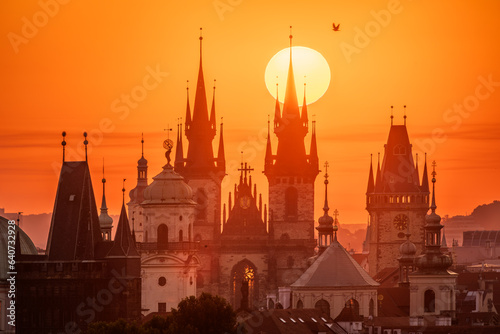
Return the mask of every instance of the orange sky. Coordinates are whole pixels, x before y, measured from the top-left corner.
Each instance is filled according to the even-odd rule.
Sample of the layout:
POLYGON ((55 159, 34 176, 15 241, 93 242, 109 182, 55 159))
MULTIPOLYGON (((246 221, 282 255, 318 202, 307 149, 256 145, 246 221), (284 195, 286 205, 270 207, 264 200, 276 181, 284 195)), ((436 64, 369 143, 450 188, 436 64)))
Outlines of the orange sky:
MULTIPOLYGON (((149 161, 149 177, 158 174, 165 163, 162 145, 167 125, 184 116, 186 79, 195 82, 198 69, 198 46, 199 26, 204 28, 203 58, 207 91, 211 104, 212 80, 217 79, 217 114, 224 117, 227 166, 235 169, 244 150, 244 159, 256 168, 255 179, 261 192, 267 195, 267 182, 261 172, 263 168, 267 115, 274 112, 274 101, 263 83, 266 64, 276 52, 288 46, 289 25, 293 26, 294 44, 316 49, 325 57, 331 68, 332 81, 326 94, 317 102, 309 106, 309 113, 316 115, 320 162, 330 162, 330 207, 340 210, 340 222, 365 224, 367 215, 364 207, 370 155, 382 152, 389 130, 390 105, 395 105, 395 124, 402 123, 402 106, 407 104, 408 130, 415 150, 438 162, 438 213, 452 215, 470 213, 475 206, 500 198, 500 40, 499 1, 287 1, 226 0, 208 1, 60 1, 5 0, 0 2, 0 99, 1 103, 0 142, 0 206, 11 212, 38 213, 52 211, 61 159, 61 131, 67 131, 68 151, 80 150, 83 130, 92 134, 89 158, 96 196, 100 202, 102 160, 105 156, 108 202, 112 214, 118 214, 121 202, 121 179, 127 178, 127 189, 135 187, 136 163, 140 155, 140 133, 145 132, 145 156, 149 161), (125 114, 112 104, 142 83, 150 68, 169 74, 148 83, 147 96, 125 114), (332 22, 341 22, 341 32, 332 32, 332 22)), ((316 217, 321 215, 323 182, 321 175, 317 180, 316 217)), ((226 178, 223 199, 232 188, 237 171, 233 169, 226 178)), ((69 154, 68 159, 80 160, 84 157, 69 154)))

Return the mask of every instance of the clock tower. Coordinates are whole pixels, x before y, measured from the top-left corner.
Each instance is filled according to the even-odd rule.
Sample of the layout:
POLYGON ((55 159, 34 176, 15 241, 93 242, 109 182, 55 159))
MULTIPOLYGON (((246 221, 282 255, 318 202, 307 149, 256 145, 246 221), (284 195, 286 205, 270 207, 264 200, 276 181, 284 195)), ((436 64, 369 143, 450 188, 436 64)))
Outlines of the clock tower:
POLYGON ((426 213, 429 207, 429 188, 426 162, 424 168, 422 182, 419 181, 418 162, 414 163, 412 149, 407 130, 405 114, 403 125, 394 125, 392 115, 389 136, 385 147, 382 167, 378 161, 375 180, 372 165, 370 169, 366 198, 366 208, 370 216, 370 240, 366 240, 369 245, 369 252, 368 259, 370 276, 374 276, 385 268, 398 268, 399 249, 408 232, 411 236, 411 240, 415 245, 419 254, 423 249, 423 239, 426 213))

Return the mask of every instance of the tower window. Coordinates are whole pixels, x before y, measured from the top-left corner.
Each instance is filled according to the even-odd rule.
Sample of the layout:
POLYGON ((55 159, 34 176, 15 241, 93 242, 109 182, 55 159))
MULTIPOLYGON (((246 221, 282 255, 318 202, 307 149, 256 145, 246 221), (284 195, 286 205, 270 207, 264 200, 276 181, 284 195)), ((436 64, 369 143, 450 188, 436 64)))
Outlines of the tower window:
POLYGON ((426 290, 424 294, 424 312, 435 312, 435 293, 434 291, 429 289, 430 290, 426 290))
POLYGON ((182 242, 183 240, 183 230, 179 230, 179 242, 182 242))
POLYGON ((158 226, 157 233, 157 240, 158 248, 161 249, 166 249, 168 244, 168 227, 164 224, 162 224, 158 226))
POLYGON ((330 315, 330 305, 326 300, 322 299, 318 301, 317 301, 315 305, 315 308, 319 310, 323 313, 327 315, 330 315))
POLYGON ((290 187, 286 189, 285 194, 285 216, 288 217, 296 217, 298 212, 298 192, 296 188, 294 187, 290 187))
POLYGON ((406 148, 404 146, 400 145, 396 145, 393 150, 394 155, 405 155, 406 153, 406 148))

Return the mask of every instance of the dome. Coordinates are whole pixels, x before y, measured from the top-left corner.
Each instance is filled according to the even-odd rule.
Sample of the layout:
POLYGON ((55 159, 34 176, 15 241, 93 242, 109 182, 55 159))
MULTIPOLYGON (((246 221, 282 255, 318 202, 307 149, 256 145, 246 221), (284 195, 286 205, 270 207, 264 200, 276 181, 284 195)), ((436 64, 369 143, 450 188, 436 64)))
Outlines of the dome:
POLYGON ((413 243, 408 239, 402 244, 401 244, 399 249, 402 258, 413 258, 417 251, 417 249, 414 243, 413 243))
MULTIPOLYGON (((0 280, 6 280, 7 276, 6 273, 9 272, 8 267, 8 257, 6 256, 8 253, 8 222, 9 220, 3 217, 0 217, 0 253, 5 255, 0 258, 0 280)), ((38 253, 36 248, 32 241, 24 231, 18 226, 16 226, 17 238, 20 238, 16 242, 20 242, 20 248, 22 254, 31 255, 37 255, 38 253)))
POLYGON ((319 225, 323 225, 332 226, 334 221, 334 219, 327 214, 326 212, 323 216, 318 219, 318 221, 319 225))
POLYGON ((144 189, 144 200, 141 204, 197 204, 193 200, 193 193, 191 188, 184 182, 184 178, 175 172, 174 171, 171 165, 168 164, 163 167, 163 171, 154 177, 153 178, 154 181, 144 189))
POLYGON ((141 157, 138 161, 138 166, 146 166, 148 161, 146 161, 148 160, 143 157, 145 156, 141 156, 141 157))
POLYGON ((105 228, 112 227, 113 220, 108 214, 106 208, 106 212, 103 212, 101 209, 101 212, 99 216, 99 220, 100 226, 101 228, 105 228))
POLYGON ((435 225, 439 225, 441 221, 441 217, 432 210, 432 212, 428 215, 425 218, 427 224, 435 225))

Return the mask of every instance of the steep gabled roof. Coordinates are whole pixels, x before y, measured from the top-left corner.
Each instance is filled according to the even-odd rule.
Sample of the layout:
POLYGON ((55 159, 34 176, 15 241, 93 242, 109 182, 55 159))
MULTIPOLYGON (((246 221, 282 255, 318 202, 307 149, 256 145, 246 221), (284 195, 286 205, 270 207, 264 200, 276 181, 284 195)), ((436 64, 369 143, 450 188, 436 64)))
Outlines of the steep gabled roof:
POLYGON ((128 219, 126 213, 125 205, 123 203, 114 241, 113 240, 113 245, 107 255, 107 257, 132 257, 134 256, 139 257, 139 254, 136 248, 136 246, 131 233, 128 219))
POLYGON ((379 284, 372 279, 368 274, 352 257, 336 239, 333 242, 304 273, 296 282, 291 285, 293 287, 345 287, 351 286, 362 287, 377 287, 379 284))
POLYGON ((95 258, 95 244, 102 240, 96 204, 88 165, 86 161, 77 161, 75 162, 64 162, 61 170, 49 235, 47 246, 47 253, 48 259, 52 261, 91 260, 95 258))

